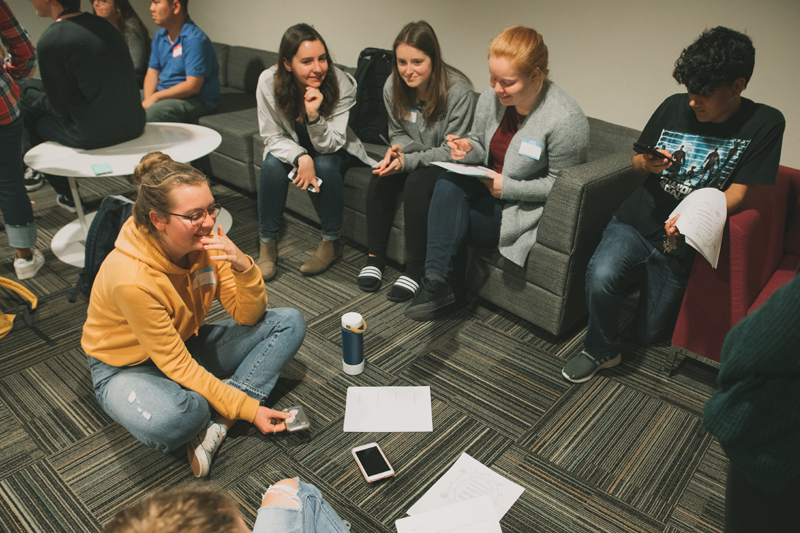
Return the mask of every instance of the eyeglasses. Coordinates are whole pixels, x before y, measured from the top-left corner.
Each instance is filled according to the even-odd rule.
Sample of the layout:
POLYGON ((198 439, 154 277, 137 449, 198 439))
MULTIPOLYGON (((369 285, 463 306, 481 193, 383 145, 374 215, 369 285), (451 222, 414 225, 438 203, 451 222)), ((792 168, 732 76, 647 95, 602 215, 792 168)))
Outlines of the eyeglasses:
POLYGON ((206 214, 215 221, 221 211, 221 204, 217 203, 208 209, 199 209, 190 214, 186 215, 174 213, 168 213, 171 215, 180 217, 189 220, 193 226, 201 226, 205 220, 206 214))

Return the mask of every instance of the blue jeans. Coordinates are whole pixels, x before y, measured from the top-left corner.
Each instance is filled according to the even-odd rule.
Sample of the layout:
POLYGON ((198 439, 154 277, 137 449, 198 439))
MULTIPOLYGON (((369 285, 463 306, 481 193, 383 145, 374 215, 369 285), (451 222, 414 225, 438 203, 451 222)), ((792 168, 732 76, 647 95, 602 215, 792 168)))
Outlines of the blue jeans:
MULTIPOLYGON (((159 451, 168 452, 179 448, 210 425, 213 414, 212 407, 203 396, 174 382, 150 361, 135 366, 115 367, 89 356, 89 365, 98 402, 107 414, 144 444, 159 451)), ((217 377, 233 374, 227 383, 259 401, 267 397, 273 388, 282 370, 293 358, 303 341, 306 326, 302 315, 293 308, 268 309, 260 323, 251 327, 237 324, 231 319, 202 326, 197 334, 185 342, 186 347, 198 364, 217 377)))
POLYGON ((438 177, 428 213, 428 239, 425 272, 426 276, 433 274, 450 280, 453 286, 460 284, 466 271, 467 243, 483 248, 492 249, 498 247, 501 220, 504 202, 492 196, 486 186, 478 179, 444 171, 438 177))
MULTIPOLYGON (((322 237, 326 240, 338 240, 341 236, 343 205, 343 177, 350 164, 350 154, 343 149, 331 154, 321 154, 307 147, 308 153, 313 159, 316 176, 323 181, 318 193, 308 193, 322 225, 322 237)), ((268 242, 277 238, 281 225, 282 215, 285 208, 288 188, 292 183, 287 179, 292 166, 282 162, 271 154, 267 154, 261 168, 258 193, 259 236, 262 242, 268 242)))
POLYGON ((675 275, 665 254, 653 247, 635 228, 612 218, 604 231, 602 238, 588 265, 586 276, 586 300, 589 313, 587 332, 584 339, 584 349, 595 358, 615 357, 620 351, 619 319, 626 290, 636 285, 640 286, 640 294, 633 324, 635 336, 642 342, 648 344, 671 333, 678 315, 688 279, 675 275))
POLYGON ((259 509, 253 533, 349 533, 349 529, 342 520, 324 498, 318 489, 312 485, 298 481, 298 489, 299 510, 280 506, 263 506, 259 509))
POLYGON ((24 176, 22 154, 23 119, 20 117, 6 125, 0 125, 0 205, 7 231, 10 246, 14 248, 32 248, 36 242, 37 230, 29 197, 24 185, 24 176))
POLYGON ((191 96, 191 97, 180 99, 167 99, 156 102, 146 109, 146 119, 148 123, 153 122, 175 122, 197 124, 200 117, 210 114, 213 110, 207 107, 199 96, 191 96))

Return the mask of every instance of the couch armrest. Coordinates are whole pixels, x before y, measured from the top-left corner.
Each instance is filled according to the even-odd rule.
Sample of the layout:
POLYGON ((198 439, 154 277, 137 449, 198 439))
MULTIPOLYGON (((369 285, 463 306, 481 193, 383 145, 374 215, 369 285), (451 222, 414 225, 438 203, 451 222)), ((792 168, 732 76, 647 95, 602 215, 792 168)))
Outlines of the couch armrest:
POLYGON ((588 163, 568 168, 556 179, 543 211, 539 224, 537 236, 537 243, 564 254, 570 255, 583 246, 590 246, 589 258, 599 242, 603 230, 619 206, 643 180, 632 171, 631 156, 628 152, 618 152, 588 163))

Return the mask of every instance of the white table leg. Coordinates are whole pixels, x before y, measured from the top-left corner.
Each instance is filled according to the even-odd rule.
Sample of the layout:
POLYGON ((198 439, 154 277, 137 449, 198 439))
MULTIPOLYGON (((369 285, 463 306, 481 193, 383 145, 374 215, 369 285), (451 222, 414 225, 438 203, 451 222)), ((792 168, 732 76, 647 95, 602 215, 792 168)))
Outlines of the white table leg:
MULTIPOLYGON (((51 243, 51 249, 56 257, 65 263, 80 268, 84 267, 86 233, 83 229, 80 220, 75 220, 66 225, 57 232, 54 236, 51 243)), ((90 213, 85 217, 84 224, 90 224, 96 213, 90 213)))
POLYGON ((77 212, 78 218, 83 234, 84 241, 88 233, 88 224, 84 213, 74 177, 70 176, 68 178, 69 184, 77 212))

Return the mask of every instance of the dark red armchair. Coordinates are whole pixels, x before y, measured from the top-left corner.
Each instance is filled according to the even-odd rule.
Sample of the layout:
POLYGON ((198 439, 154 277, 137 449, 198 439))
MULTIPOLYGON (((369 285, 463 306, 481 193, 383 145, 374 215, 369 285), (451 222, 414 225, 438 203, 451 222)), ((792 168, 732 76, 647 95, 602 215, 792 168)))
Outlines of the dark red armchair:
POLYGON ((792 279, 800 267, 800 170, 780 166, 774 186, 755 189, 756 196, 748 201, 750 207, 730 217, 725 227, 717 270, 697 253, 672 338, 672 346, 665 362, 665 370, 670 374, 678 355, 702 356, 718 363, 724 338, 731 328, 770 297, 778 288, 792 279))

